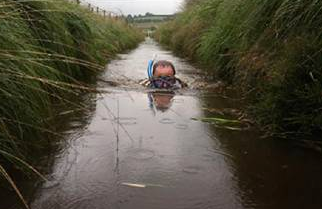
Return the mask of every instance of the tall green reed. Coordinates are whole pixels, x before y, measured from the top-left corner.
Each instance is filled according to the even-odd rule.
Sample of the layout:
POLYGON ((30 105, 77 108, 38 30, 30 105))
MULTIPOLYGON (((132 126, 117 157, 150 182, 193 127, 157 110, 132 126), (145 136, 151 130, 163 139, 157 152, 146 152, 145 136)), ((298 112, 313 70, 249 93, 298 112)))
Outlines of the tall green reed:
POLYGON ((54 109, 55 103, 78 106, 80 105, 68 99, 68 95, 81 94, 87 91, 95 91, 95 86, 89 83, 103 69, 107 59, 111 58, 116 53, 135 46, 141 39, 140 33, 122 21, 96 15, 77 5, 63 0, 0 0, 0 128, 0 172, 11 184, 18 191, 11 176, 5 171, 9 161, 20 167, 30 168, 27 163, 20 163, 32 160, 29 158, 30 150, 42 148, 44 139, 52 135, 58 135, 47 118, 53 117, 55 113, 54 109))
POLYGON ((174 21, 164 25, 158 32, 158 38, 160 42, 169 46, 175 51, 202 64, 213 72, 217 77, 231 84, 239 86, 245 92, 252 92, 249 97, 253 105, 248 109, 257 120, 267 131, 287 138, 315 136, 322 131, 321 71, 322 25, 322 2, 314 0, 303 1, 293 0, 266 0, 262 1, 244 0, 208 0, 204 1, 188 1, 187 5, 174 21), (198 29, 193 30, 189 26, 198 29))

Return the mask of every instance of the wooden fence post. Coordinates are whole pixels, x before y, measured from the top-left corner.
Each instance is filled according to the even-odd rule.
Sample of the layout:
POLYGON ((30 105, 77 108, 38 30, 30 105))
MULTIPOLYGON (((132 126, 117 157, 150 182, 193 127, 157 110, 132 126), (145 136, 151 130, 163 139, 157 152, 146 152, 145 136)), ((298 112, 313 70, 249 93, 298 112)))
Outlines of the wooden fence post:
POLYGON ((99 15, 99 7, 96 7, 96 11, 99 15))
POLYGON ((80 0, 76 0, 76 3, 79 4, 80 4, 80 0))
POLYGON ((105 19, 106 16, 106 10, 103 10, 103 15, 105 19))

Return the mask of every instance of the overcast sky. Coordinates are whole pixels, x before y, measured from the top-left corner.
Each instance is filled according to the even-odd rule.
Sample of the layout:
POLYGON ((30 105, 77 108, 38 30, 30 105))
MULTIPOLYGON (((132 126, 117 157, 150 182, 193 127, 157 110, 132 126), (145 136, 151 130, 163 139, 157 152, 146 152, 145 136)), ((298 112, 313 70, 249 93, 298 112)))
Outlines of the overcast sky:
POLYGON ((106 10, 116 12, 122 11, 122 13, 126 15, 129 14, 144 14, 148 12, 155 14, 171 14, 175 13, 183 2, 185 0, 83 0, 83 2, 87 2, 106 10))

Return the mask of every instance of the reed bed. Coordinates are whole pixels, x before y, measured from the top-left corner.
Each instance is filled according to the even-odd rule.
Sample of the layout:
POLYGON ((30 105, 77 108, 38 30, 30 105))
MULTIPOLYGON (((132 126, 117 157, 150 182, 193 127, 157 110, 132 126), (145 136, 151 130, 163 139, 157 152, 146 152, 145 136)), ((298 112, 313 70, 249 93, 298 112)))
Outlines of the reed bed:
POLYGON ((293 0, 218 0, 193 1, 186 1, 183 11, 178 14, 175 20, 162 26, 155 37, 162 43, 182 55, 205 66, 216 79, 221 79, 232 85, 238 86, 248 96, 250 103, 249 111, 261 126, 268 133, 284 138, 293 139, 308 139, 321 140, 320 135, 322 131, 322 58, 322 2, 314 0, 303 1, 293 0))
POLYGON ((118 52, 135 47, 142 38, 140 33, 127 25, 124 21, 111 18, 104 18, 90 12, 78 5, 62 0, 0 0, 0 128, 0 173, 14 186, 14 182, 6 171, 6 167, 10 161, 17 167, 27 167, 30 171, 30 166, 26 166, 28 159, 28 152, 32 149, 42 147, 42 141, 46 141, 49 135, 57 134, 48 118, 54 117, 55 111, 53 111, 55 104, 79 105, 68 99, 70 95, 81 94, 87 91, 95 91, 95 86, 90 83, 96 75, 104 69, 104 63, 118 52))

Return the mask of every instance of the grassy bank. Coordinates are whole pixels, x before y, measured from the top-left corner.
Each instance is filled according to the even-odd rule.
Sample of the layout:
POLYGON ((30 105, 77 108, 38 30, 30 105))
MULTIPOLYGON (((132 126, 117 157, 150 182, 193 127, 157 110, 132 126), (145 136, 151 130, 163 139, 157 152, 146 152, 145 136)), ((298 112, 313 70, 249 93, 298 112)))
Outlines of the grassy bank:
MULTIPOLYGON (((93 90, 89 83, 104 67, 108 59, 118 52, 135 47, 141 39, 140 34, 124 22, 112 19, 107 19, 89 12, 84 8, 64 0, 0 0, 0 116, 0 162, 9 161, 13 162, 19 167, 27 166, 17 159, 28 160, 28 150, 32 148, 39 149, 42 145, 41 141, 46 141, 48 135, 55 135, 49 119, 55 116, 54 105, 61 104, 80 106, 70 100, 67 95, 74 95, 93 90)), ((6 172, 1 162, 0 167, 0 173, 6 176, 6 172)))
POLYGON ((259 1, 247 0, 216 0, 194 1, 186 1, 186 6, 174 21, 170 22, 159 29, 157 36, 158 41, 180 54, 202 64, 214 74, 217 79, 221 79, 232 85, 236 85, 246 93, 252 104, 249 111, 257 121, 269 133, 273 133, 281 137, 292 138, 313 138, 317 140, 322 140, 319 136, 322 132, 322 49, 322 1, 264 0, 259 1))

